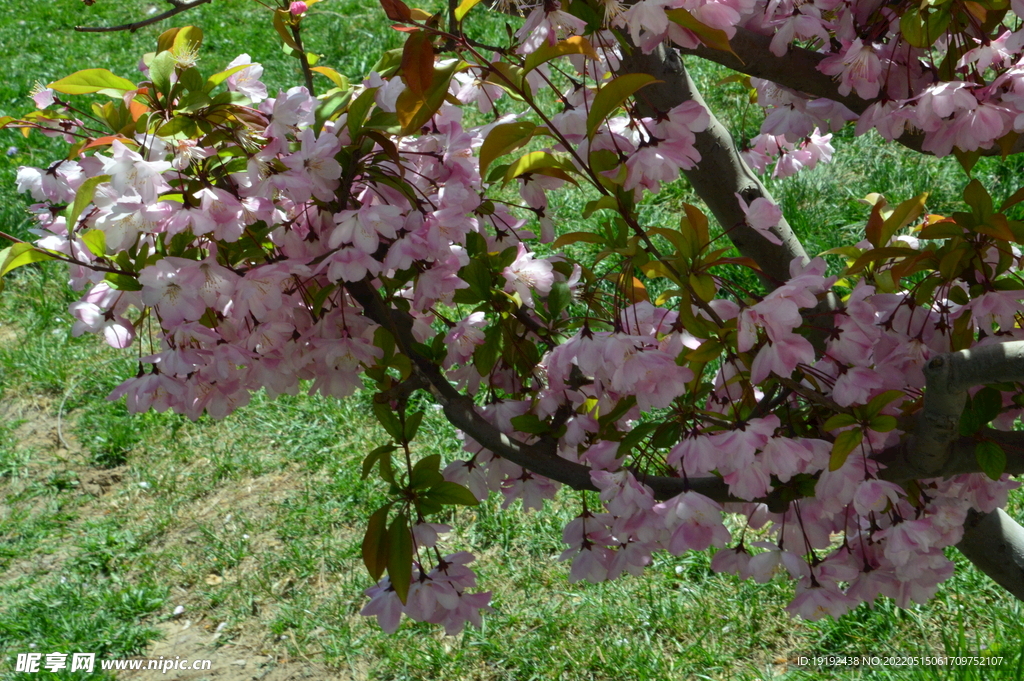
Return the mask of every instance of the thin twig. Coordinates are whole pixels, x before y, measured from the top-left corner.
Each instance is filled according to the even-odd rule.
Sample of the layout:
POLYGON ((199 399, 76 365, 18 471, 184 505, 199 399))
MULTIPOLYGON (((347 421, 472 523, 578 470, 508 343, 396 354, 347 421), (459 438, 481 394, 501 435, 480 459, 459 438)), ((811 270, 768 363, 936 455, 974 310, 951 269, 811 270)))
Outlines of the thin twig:
POLYGON ((169 10, 149 18, 132 23, 109 27, 98 27, 76 26, 74 30, 80 32, 92 32, 90 33, 125 31, 134 32, 140 28, 156 23, 175 15, 194 8, 200 5, 212 2, 212 0, 192 0, 189 2, 181 2, 181 0, 167 0, 173 7, 169 10))

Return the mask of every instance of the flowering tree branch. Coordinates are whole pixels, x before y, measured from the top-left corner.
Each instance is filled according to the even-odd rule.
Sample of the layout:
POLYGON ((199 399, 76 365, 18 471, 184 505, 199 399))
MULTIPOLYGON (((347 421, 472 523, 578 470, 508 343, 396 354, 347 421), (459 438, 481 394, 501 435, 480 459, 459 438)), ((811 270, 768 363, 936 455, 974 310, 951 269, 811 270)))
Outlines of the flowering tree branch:
MULTIPOLYGON (((484 420, 477 412, 472 398, 457 391, 442 374, 434 363, 417 352, 411 332, 412 318, 406 313, 393 308, 389 310, 369 282, 346 282, 346 289, 363 308, 366 315, 392 333, 398 345, 414 363, 415 370, 422 378, 421 385, 429 386, 429 390, 441 405, 447 420, 481 445, 498 455, 532 472, 549 478, 577 490, 599 491, 590 478, 591 468, 557 456, 557 441, 546 437, 533 444, 526 444, 501 432, 498 428, 484 420)), ((664 500, 686 491, 696 491, 718 502, 741 502, 745 501, 729 494, 728 487, 720 478, 685 479, 681 478, 637 474, 653 490, 656 498, 664 500)))
MULTIPOLYGON (((864 113, 876 100, 866 100, 853 93, 842 96, 835 78, 821 72, 818 68, 828 55, 792 45, 788 46, 787 53, 780 57, 773 54, 770 48, 772 37, 759 34, 738 26, 734 37, 729 40, 730 52, 701 45, 695 48, 678 48, 680 53, 694 56, 714 62, 733 70, 750 76, 767 80, 799 92, 840 103, 858 115, 864 113)), ((907 132, 893 141, 912 150, 928 154, 922 147, 925 137, 920 132, 907 132)), ((1003 152, 999 146, 980 150, 984 156, 998 155, 1003 152)), ((1020 138, 1013 146, 1010 153, 1024 152, 1024 138, 1020 138)))

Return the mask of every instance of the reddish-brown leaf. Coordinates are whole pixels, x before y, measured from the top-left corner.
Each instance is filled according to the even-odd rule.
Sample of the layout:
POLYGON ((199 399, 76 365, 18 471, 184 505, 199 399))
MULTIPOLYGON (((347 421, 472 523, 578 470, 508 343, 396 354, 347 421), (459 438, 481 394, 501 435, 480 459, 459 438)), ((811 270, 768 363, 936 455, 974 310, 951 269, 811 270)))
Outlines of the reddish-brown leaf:
POLYGON ((408 22, 411 18, 411 9, 401 0, 379 0, 388 18, 393 21, 408 22))
POLYGON ((410 34, 404 46, 401 65, 403 79, 407 86, 417 97, 421 97, 432 82, 434 69, 434 53, 429 34, 423 31, 417 31, 410 34))

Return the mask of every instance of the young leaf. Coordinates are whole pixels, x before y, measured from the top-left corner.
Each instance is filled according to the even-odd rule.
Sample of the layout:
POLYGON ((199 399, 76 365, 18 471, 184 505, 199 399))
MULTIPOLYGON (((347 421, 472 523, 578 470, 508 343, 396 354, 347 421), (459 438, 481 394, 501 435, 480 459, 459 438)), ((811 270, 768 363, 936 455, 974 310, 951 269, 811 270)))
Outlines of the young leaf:
POLYGON ((88 179, 78 188, 73 204, 67 209, 66 222, 69 230, 73 231, 77 226, 78 219, 85 208, 93 199, 97 185, 110 179, 110 175, 99 175, 88 179))
POLYGON ((117 76, 106 69, 94 68, 79 71, 64 78, 50 83, 47 87, 58 92, 72 95, 97 93, 117 98, 121 97, 126 93, 136 89, 136 85, 129 80, 117 76))
POLYGON ((425 496, 441 504, 448 505, 454 505, 477 506, 479 502, 470 490, 463 486, 449 481, 444 481, 434 486, 427 492, 425 496))
POLYGON ((581 36, 574 36, 552 45, 545 43, 539 48, 527 56, 524 67, 524 72, 528 72, 549 61, 558 57, 573 54, 583 54, 596 60, 600 57, 587 39, 581 36))
POLYGON ((404 22, 408 22, 411 18, 411 9, 401 0, 379 0, 388 18, 393 21, 404 22))
POLYGON ((1006 469, 1006 457, 1005 452, 999 444, 995 442, 986 440, 977 443, 975 450, 976 460, 984 473, 993 480, 998 480, 1006 469))
POLYGON ((462 1, 455 10, 455 16, 456 20, 461 22, 466 15, 474 6, 478 4, 481 0, 462 0, 462 1))
POLYGON ((881 410, 894 401, 898 399, 907 397, 902 390, 888 390, 872 398, 863 410, 867 419, 871 419, 881 412, 881 410))
POLYGON ((286 46, 297 52, 301 51, 289 28, 289 23, 291 19, 290 13, 284 9, 279 9, 274 12, 273 23, 273 27, 286 46))
POLYGON ((362 544, 362 555, 364 563, 371 577, 375 581, 379 580, 386 567, 389 553, 388 534, 386 524, 387 516, 391 506, 390 502, 372 514, 369 520, 362 544))
POLYGON ((0 251, 0 253, 7 253, 6 259, 0 264, 0 277, 4 276, 15 269, 22 266, 38 262, 53 260, 54 256, 41 249, 38 249, 28 242, 15 243, 11 248, 0 251))
POLYGON ((105 233, 101 230, 97 229, 93 229, 82 234, 80 238, 88 250, 94 255, 102 258, 105 254, 105 233))
POLYGON ((848 414, 835 414, 826 421, 822 427, 823 431, 831 431, 836 429, 854 425, 857 421, 854 417, 848 414))
POLYGON ((860 430, 855 429, 841 432, 834 442, 830 458, 829 467, 829 471, 835 471, 841 468, 846 461, 850 453, 862 442, 864 433, 860 430))
POLYGON ((349 89, 350 84, 347 78, 339 73, 335 70, 329 67, 321 66, 317 66, 309 69, 314 72, 319 73, 330 79, 337 87, 344 89, 349 89))
POLYGON ((405 514, 400 514, 392 523, 387 534, 387 571, 393 587, 401 602, 405 604, 411 583, 412 565, 413 554, 412 549, 412 539, 405 514))
POLYGON ((364 459, 362 464, 361 479, 366 479, 375 464, 384 457, 390 458, 389 454, 398 448, 393 444, 389 444, 380 446, 371 451, 364 459))
POLYGON ((426 457, 416 462, 410 476, 410 485, 413 489, 431 487, 439 483, 442 479, 439 471, 441 456, 434 454, 426 457))
POLYGON ((879 245, 885 245, 898 230, 904 227, 917 218, 923 212, 928 193, 926 192, 899 204, 888 218, 884 220, 879 239, 879 245))
POLYGON ((645 86, 657 81, 652 75, 636 73, 634 74, 625 74, 616 78, 602 87, 595 96, 587 120, 587 136, 591 140, 605 119, 629 97, 645 86))
POLYGON ((523 146, 532 138, 532 134, 536 127, 533 123, 523 121, 498 125, 493 128, 488 134, 481 146, 479 158, 480 176, 486 178, 486 171, 494 160, 523 146))

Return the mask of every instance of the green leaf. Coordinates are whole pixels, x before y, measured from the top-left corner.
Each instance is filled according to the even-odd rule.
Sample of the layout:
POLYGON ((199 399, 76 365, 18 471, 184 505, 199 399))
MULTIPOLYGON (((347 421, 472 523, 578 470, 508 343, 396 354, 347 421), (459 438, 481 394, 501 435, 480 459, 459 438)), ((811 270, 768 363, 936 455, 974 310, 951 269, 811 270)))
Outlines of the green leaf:
POLYGON ((897 420, 894 416, 888 415, 878 415, 870 420, 868 427, 873 431, 881 433, 888 432, 896 428, 898 424, 897 420))
POLYGON ((481 146, 479 155, 480 177, 486 177, 486 170, 494 160, 523 146, 532 138, 532 134, 537 126, 532 123, 524 121, 520 122, 503 124, 495 126, 488 134, 481 146))
POLYGON ((389 454, 398 448, 393 444, 386 444, 378 447, 371 451, 364 459, 362 464, 361 479, 366 479, 375 464, 384 457, 390 458, 389 454))
POLYGON ((984 473, 993 480, 998 480, 1006 469, 1006 455, 1004 450, 998 443, 986 440, 977 443, 975 450, 975 456, 978 463, 984 473))
POLYGON ((124 291, 139 291, 143 288, 136 278, 127 274, 107 273, 104 279, 113 289, 124 291))
POLYGON ((459 270, 458 276, 469 285, 469 290, 482 299, 486 299, 490 298, 492 279, 491 271, 481 259, 475 258, 470 260, 469 264, 459 270))
POLYGON ((208 92, 226 80, 231 76, 251 66, 251 64, 241 64, 214 74, 207 79, 205 89, 208 92))
POLYGON ((456 21, 462 21, 466 14, 482 0, 462 0, 462 1, 455 10, 455 15, 456 21))
POLYGON ((374 398, 373 405, 373 411, 378 420, 388 434, 395 440, 399 442, 403 440, 403 430, 400 422, 388 403, 377 402, 374 398))
POLYGON ((424 411, 418 411, 406 417, 404 433, 406 442, 414 439, 420 425, 424 416, 424 411))
POLYGON ((485 342, 474 349, 473 356, 473 363, 478 373, 482 376, 488 376, 496 363, 500 353, 501 347, 501 327, 496 325, 489 328, 485 331, 485 342))
POLYGON ((441 459, 440 455, 435 454, 426 457, 416 462, 410 475, 410 487, 415 489, 432 487, 437 484, 443 479, 439 471, 441 459))
POLYGON ((557 238, 551 247, 557 249, 567 245, 579 242, 583 242, 603 245, 607 243, 607 239, 600 235, 583 231, 564 234, 557 238))
POLYGON ((479 502, 470 490, 463 486, 449 481, 444 481, 431 488, 425 495, 431 499, 441 504, 448 505, 453 505, 476 506, 479 502))
POLYGON ((511 424, 517 431, 537 435, 541 435, 550 431, 550 426, 546 423, 542 421, 534 414, 525 414, 511 418, 511 424))
POLYGON ((587 136, 591 140, 605 119, 629 97, 645 86, 658 81, 652 75, 637 73, 635 74, 624 74, 614 79, 599 90, 595 97, 587 118, 587 136))
POLYGON ((978 415, 973 408, 967 408, 961 415, 959 423, 959 431, 960 435, 966 437, 972 435, 978 431, 983 424, 978 415))
POLYGON ((101 230, 97 229, 93 229, 81 235, 81 240, 88 250, 94 255, 102 258, 105 254, 105 233, 101 230))
POLYGON ((172 88, 171 81, 171 77, 174 72, 176 63, 174 56, 170 51, 165 51, 156 55, 149 64, 149 77, 157 91, 165 95, 169 94, 172 88))
POLYGON ((503 181, 507 183, 523 174, 532 173, 543 174, 567 180, 575 184, 575 180, 568 176, 566 171, 575 173, 575 168, 547 151, 534 151, 526 154, 508 166, 503 181))
POLYGON ((66 223, 69 230, 73 231, 77 226, 78 219, 85 208, 93 200, 97 185, 110 179, 110 175, 100 175, 87 179, 77 190, 74 202, 68 208, 66 214, 66 223))
POLYGON ((25 242, 20 242, 0 252, 1 253, 6 253, 6 259, 0 265, 0 277, 4 276, 15 269, 22 266, 34 263, 53 260, 54 256, 44 250, 34 247, 31 243, 25 242))
POLYGON ((864 433, 860 430, 855 429, 842 432, 837 437, 833 445, 829 465, 829 470, 834 471, 839 470, 847 460, 849 454, 862 442, 864 433))
POLYGON ((597 210, 606 209, 618 210, 618 202, 614 196, 606 195, 587 203, 584 209, 583 218, 586 219, 590 218, 597 210))
POLYGON ((979 427, 990 422, 998 416, 1002 410, 1003 404, 1002 395, 1000 391, 990 387, 984 387, 972 397, 972 408, 978 418, 979 423, 979 427))
POLYGON ((309 69, 312 71, 321 74, 328 78, 339 88, 346 90, 350 88, 350 82, 346 77, 330 67, 320 66, 316 66, 309 69))
POLYGON ((556 281, 552 286, 551 290, 547 298, 547 305, 550 317, 553 319, 557 318, 560 313, 568 307, 572 299, 572 295, 568 285, 565 281, 556 281))
POLYGON ((117 98, 122 97, 125 93, 136 89, 136 85, 127 79, 116 76, 107 69, 94 68, 79 71, 64 78, 50 83, 47 87, 61 93, 74 95, 99 93, 117 98))
POLYGON ((388 534, 386 526, 387 516, 392 504, 388 503, 373 513, 369 520, 362 544, 362 555, 364 563, 371 577, 375 581, 379 580, 387 565, 389 553, 388 534))
POLYGON ((936 10, 922 12, 918 7, 912 7, 903 14, 900 20, 900 30, 905 40, 911 45, 918 48, 926 49, 932 46, 945 32, 949 25, 951 16, 947 8, 943 7, 936 10))
POLYGON ((411 535, 405 514, 401 514, 392 523, 387 534, 388 549, 387 554, 387 571, 393 587, 401 602, 405 605, 411 581, 413 549, 411 535))
POLYGON ((827 431, 831 431, 836 429, 855 425, 857 422, 856 418, 851 415, 842 413, 838 414, 835 414, 826 421, 822 427, 822 430, 827 431))
POLYGON ((717 338, 712 338, 705 341, 699 346, 685 355, 685 359, 689 362, 704 363, 710 362, 718 358, 725 348, 721 341, 717 338))
POLYGON ((888 405, 898 399, 907 397, 902 390, 888 390, 873 397, 862 411, 867 419, 871 419, 877 415, 888 405))
POLYGON ((179 74, 179 81, 188 92, 203 92, 205 83, 200 72, 197 68, 192 67, 186 69, 179 74))
POLYGON ((619 446, 617 453, 617 458, 623 458, 647 436, 659 427, 659 424, 653 423, 645 423, 637 426, 625 435, 619 446))

